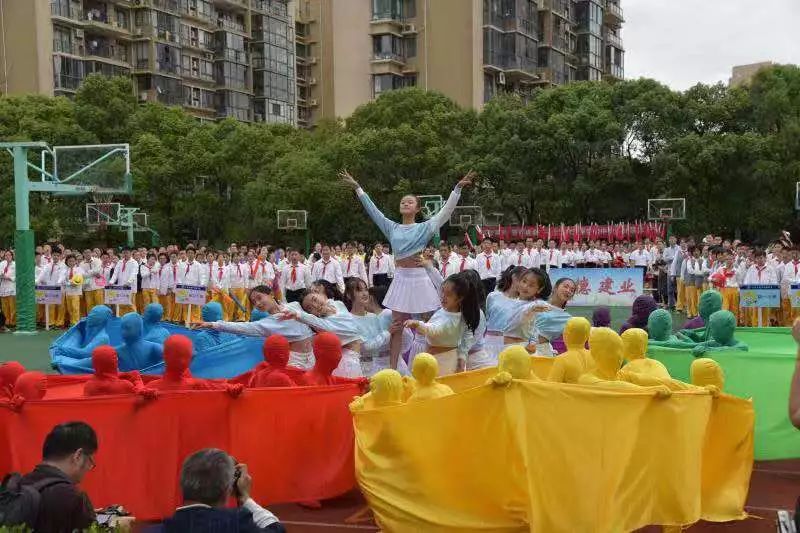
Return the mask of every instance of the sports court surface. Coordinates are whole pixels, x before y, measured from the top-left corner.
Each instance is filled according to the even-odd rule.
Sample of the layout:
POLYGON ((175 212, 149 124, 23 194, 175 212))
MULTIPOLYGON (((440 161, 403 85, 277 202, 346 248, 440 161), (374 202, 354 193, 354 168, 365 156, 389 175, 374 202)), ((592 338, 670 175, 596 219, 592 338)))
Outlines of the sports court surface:
MULTIPOLYGON (((776 531, 775 518, 778 509, 793 509, 800 492, 800 460, 759 462, 755 463, 746 510, 754 517, 742 522, 725 524, 700 523, 689 529, 690 533, 711 532, 754 533, 772 533, 776 531)), ((336 499, 323 502, 323 509, 309 510, 294 504, 273 505, 269 506, 284 523, 290 533, 328 533, 370 531, 379 531, 372 520, 358 520, 365 503, 359 492, 355 491, 336 499)), ((0 334, 0 361, 19 360, 28 368, 49 371, 48 345, 62 332, 58 331, 42 332, 34 336, 0 334)), ((628 308, 612 308, 612 327, 618 328, 630 313, 628 308)), ((591 317, 591 308, 569 308, 574 315, 591 317)), ((645 528, 648 533, 660 532, 660 528, 645 528)), ((679 325, 684 321, 676 314, 674 322, 679 325)))

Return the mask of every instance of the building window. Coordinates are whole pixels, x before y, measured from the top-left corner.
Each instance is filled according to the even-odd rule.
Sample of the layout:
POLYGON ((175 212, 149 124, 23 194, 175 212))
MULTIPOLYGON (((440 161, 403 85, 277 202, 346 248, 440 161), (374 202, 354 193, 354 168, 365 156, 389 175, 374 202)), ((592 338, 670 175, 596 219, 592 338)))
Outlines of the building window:
POLYGON ((274 103, 271 106, 271 114, 280 116, 282 113, 282 107, 280 104, 274 103))
POLYGON ((412 36, 404 38, 405 50, 405 58, 411 58, 416 57, 417 53, 417 40, 416 36, 412 36))
POLYGON ((402 10, 401 8, 403 0, 372 0, 372 20, 396 19, 400 19, 402 10))
POLYGON ((375 59, 394 59, 401 60, 403 57, 403 39, 399 37, 389 34, 373 36, 373 50, 375 59))
POLYGON ((404 18, 412 18, 416 17, 416 0, 403 0, 402 10, 402 14, 404 18))
POLYGON ((53 56, 54 65, 54 85, 56 89, 62 89, 75 90, 83 79, 85 74, 83 61, 62 56, 53 56))
POLYGON ((403 76, 391 74, 378 74, 373 76, 373 97, 377 98, 381 93, 401 88, 405 85, 403 76))
POLYGON ((72 41, 72 33, 71 29, 53 25, 53 50, 56 52, 60 52, 74 54, 77 52, 73 50, 72 41))
POLYGON ((404 76, 403 85, 405 87, 416 87, 417 85, 417 75, 415 74, 408 74, 404 76))

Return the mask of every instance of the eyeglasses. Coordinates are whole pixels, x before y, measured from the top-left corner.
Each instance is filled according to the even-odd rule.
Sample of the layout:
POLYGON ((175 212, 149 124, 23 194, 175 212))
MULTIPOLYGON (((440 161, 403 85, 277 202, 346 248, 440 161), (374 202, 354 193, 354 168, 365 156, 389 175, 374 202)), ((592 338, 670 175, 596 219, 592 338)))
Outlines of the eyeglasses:
POLYGON ((96 463, 92 456, 93 455, 88 454, 84 452, 84 455, 87 459, 90 465, 89 470, 94 470, 96 467, 96 463))

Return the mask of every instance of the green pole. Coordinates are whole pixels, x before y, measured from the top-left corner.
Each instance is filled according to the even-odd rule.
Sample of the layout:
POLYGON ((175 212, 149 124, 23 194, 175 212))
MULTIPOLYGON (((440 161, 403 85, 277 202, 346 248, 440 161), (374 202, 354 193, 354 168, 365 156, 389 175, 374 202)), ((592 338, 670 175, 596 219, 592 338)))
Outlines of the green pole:
POLYGON ((16 285, 17 317, 17 334, 34 334, 36 330, 35 274, 34 261, 34 232, 30 229, 29 208, 29 198, 27 162, 27 148, 22 146, 14 146, 13 151, 14 164, 16 225, 15 240, 16 285))
POLYGON ((135 244, 134 233, 134 229, 132 224, 127 226, 127 245, 129 248, 133 248, 135 244))

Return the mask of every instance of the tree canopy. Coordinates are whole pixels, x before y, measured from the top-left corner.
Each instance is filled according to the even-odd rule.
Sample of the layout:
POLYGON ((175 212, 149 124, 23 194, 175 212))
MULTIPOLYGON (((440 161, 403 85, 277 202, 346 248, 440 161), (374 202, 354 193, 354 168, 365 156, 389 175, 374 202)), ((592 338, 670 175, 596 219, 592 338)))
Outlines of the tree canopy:
MULTIPOLYGON (((700 85, 679 93, 649 78, 615 83, 581 82, 539 91, 526 99, 511 95, 499 95, 479 111, 461 108, 442 94, 414 89, 394 90, 359 108, 346 120, 322 122, 312 131, 277 125, 239 123, 231 119, 211 123, 198 121, 180 109, 136 102, 130 79, 89 76, 72 101, 62 97, 22 96, 0 98, 0 139, 45 141, 53 145, 130 142, 135 194, 116 200, 149 213, 151 226, 168 242, 200 239, 216 243, 243 241, 279 243, 302 241, 301 234, 289 235, 277 229, 276 210, 307 209, 312 236, 317 240, 373 239, 379 236, 350 192, 337 183, 337 170, 347 168, 391 218, 402 194, 447 194, 460 175, 472 168, 481 176, 477 187, 466 193, 461 205, 481 205, 486 213, 503 213, 503 224, 614 222, 646 218, 647 198, 686 197, 688 218, 679 226, 681 232, 724 234, 752 239, 767 238, 795 226, 794 196, 796 182, 800 181, 800 68, 779 66, 761 71, 748 86, 734 88, 700 85)), ((99 237, 86 234, 82 208, 89 198, 36 195, 31 201, 32 224, 38 240, 57 239, 84 245, 99 237)), ((5 206, 13 206, 13 175, 10 155, 0 156, 0 199, 5 206)), ((10 243, 14 228, 13 209, 0 211, 0 242, 10 243)), ((122 242, 123 233, 102 235, 108 243, 122 242)))

